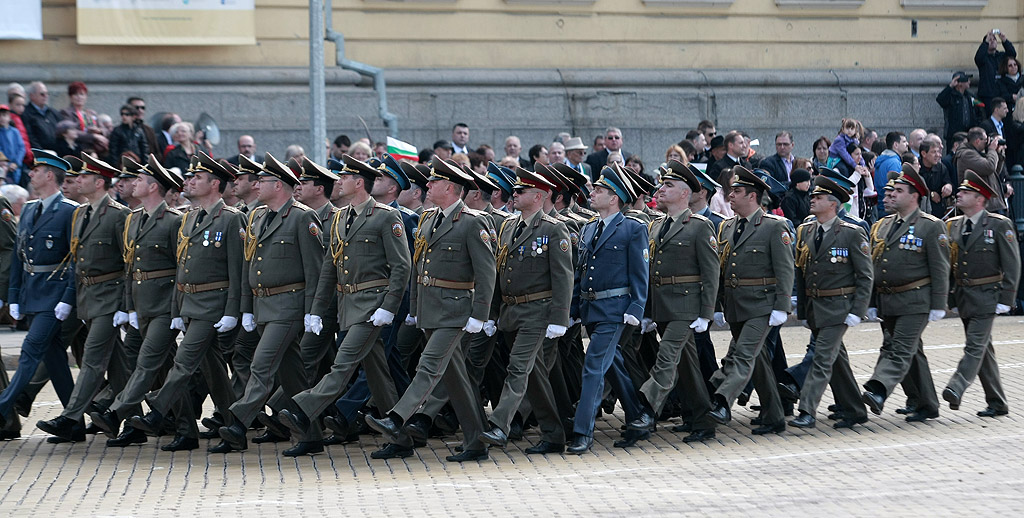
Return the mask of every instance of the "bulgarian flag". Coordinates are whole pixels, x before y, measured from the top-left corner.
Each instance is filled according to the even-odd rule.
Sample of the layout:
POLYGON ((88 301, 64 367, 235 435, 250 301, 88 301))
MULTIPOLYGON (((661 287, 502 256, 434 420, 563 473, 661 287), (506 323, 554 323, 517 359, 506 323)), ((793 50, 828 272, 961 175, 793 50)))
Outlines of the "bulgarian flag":
POLYGON ((418 152, 417 148, 403 141, 388 136, 386 141, 387 145, 387 152, 397 160, 405 159, 414 162, 418 161, 418 152))

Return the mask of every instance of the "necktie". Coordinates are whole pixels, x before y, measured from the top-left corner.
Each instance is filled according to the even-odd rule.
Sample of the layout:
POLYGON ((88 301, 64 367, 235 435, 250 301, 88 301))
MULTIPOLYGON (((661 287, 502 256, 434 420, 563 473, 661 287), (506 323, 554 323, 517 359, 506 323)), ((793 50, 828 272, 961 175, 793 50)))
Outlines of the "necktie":
POLYGON ((267 230, 278 213, 275 211, 268 211, 267 215, 263 223, 263 228, 261 234, 267 230))
POLYGON ((741 218, 738 222, 737 227, 734 233, 734 237, 733 238, 734 242, 739 240, 745 230, 746 225, 747 221, 745 218, 741 218))
POLYGON ((967 219, 966 224, 962 232, 962 240, 965 245, 973 230, 973 223, 971 219, 967 219))
POLYGON ((596 247, 597 244, 603 232, 605 224, 603 220, 599 222, 599 225, 591 243, 592 247, 596 247))
POLYGON ((139 227, 138 228, 138 234, 141 234, 141 232, 149 217, 149 215, 147 212, 143 212, 139 227))
POLYGON ((669 217, 662 226, 658 234, 658 241, 662 241, 667 234, 669 229, 673 223, 673 218, 669 217))
POLYGON ((824 231, 823 227, 819 226, 817 230, 816 235, 814 239, 815 251, 820 250, 822 243, 824 235, 824 231))
POLYGON ((354 221, 355 217, 355 210, 352 208, 350 208, 346 223, 346 232, 350 229, 354 221))
POLYGON ((433 232, 436 232, 437 230, 441 225, 443 221, 444 216, 443 213, 439 213, 435 220, 433 228, 433 232))
POLYGON ((903 223, 902 219, 897 218, 892 226, 891 226, 887 235, 887 240, 892 238, 896 234, 897 230, 901 227, 903 223))
POLYGON ((516 242, 526 227, 525 221, 520 221, 513 236, 512 243, 516 242))
POLYGON ((200 225, 207 214, 206 210, 202 208, 198 215, 194 224, 193 229, 194 230, 200 225))
POLYGON ((92 210, 92 206, 88 205, 86 209, 85 215, 83 221, 82 226, 79 231, 79 238, 83 235, 85 230, 90 222, 92 210))
POLYGON ((34 216, 34 222, 38 222, 43 212, 43 203, 41 200, 37 203, 34 216))

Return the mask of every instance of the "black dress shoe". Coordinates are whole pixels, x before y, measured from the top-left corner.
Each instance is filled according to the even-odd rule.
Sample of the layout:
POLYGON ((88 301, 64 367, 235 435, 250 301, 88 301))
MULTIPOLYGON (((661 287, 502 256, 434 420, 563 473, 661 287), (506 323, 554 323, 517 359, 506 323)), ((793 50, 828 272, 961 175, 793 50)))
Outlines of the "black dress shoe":
POLYGON ((949 403, 949 408, 952 410, 958 410, 961 402, 961 397, 958 393, 948 387, 943 390, 942 395, 943 399, 949 403))
POLYGON ((713 439, 715 436, 715 429, 706 429, 704 430, 694 430, 688 435, 683 438, 684 443, 698 442, 702 442, 706 440, 713 439))
POLYGON ((566 449, 567 454, 580 455, 591 449, 593 442, 593 437, 582 435, 576 435, 576 436, 566 449))
POLYGON ((627 428, 630 430, 642 432, 650 432, 655 428, 656 424, 655 416, 650 412, 645 410, 635 419, 627 423, 627 428))
POLYGON ((219 413, 215 412, 211 417, 201 419, 201 424, 208 429, 215 430, 225 425, 223 418, 219 413))
POLYGON ((449 435, 453 434, 459 430, 459 424, 458 419, 453 410, 447 407, 446 406, 433 420, 433 425, 441 431, 445 435, 449 435))
POLYGON ((288 442, 291 440, 290 435, 284 436, 279 436, 268 429, 261 434, 256 436, 251 440, 255 444, 264 444, 273 443, 288 442))
POLYGON ((241 422, 236 419, 230 426, 223 426, 219 428, 218 433, 222 439, 235 445, 239 445, 245 443, 247 439, 246 435, 247 431, 246 427, 241 424, 241 422))
POLYGON ((104 432, 94 423, 90 423, 90 425, 85 427, 85 433, 88 435, 96 435, 104 432))
POLYGON ((708 411, 708 416, 720 425, 727 425, 731 420, 731 412, 730 408, 719 401, 715 401, 714 405, 711 410, 708 411))
POLYGON ((810 428, 815 428, 816 424, 816 419, 811 415, 807 413, 802 412, 799 416, 792 420, 788 424, 793 427, 809 429, 810 428))
POLYGON ((508 440, 513 441, 523 440, 523 424, 521 418, 517 416, 513 420, 509 427, 508 440))
POLYGON ((797 401, 800 395, 799 387, 794 383, 778 383, 777 386, 780 397, 784 400, 797 401))
POLYGON ((529 454, 559 454, 565 451, 565 444, 557 444, 542 440, 536 445, 524 450, 524 453, 529 454))
POLYGON ((15 411, 22 417, 27 418, 31 412, 32 402, 27 392, 22 392, 16 399, 14 406, 15 411))
POLYGON ((20 436, 20 430, 0 430, 0 441, 8 441, 18 439, 20 436))
POLYGON ((381 433, 389 442, 401 444, 407 444, 407 436, 399 426, 395 423, 391 417, 386 417, 382 419, 378 419, 370 415, 366 415, 365 419, 368 426, 373 429, 381 433))
POLYGON ((976 413, 980 417, 991 417, 1004 416, 1008 414, 1008 410, 996 410, 989 406, 983 410, 976 413))
POLYGON ((294 447, 287 449, 282 452, 282 455, 289 457, 296 457, 316 454, 324 452, 324 445, 322 441, 303 441, 297 443, 294 447))
POLYGON ((297 409, 293 412, 287 409, 282 409, 277 414, 280 422, 285 426, 293 433, 299 436, 304 436, 308 434, 311 424, 309 417, 301 410, 297 409))
POLYGON ((486 444, 502 448, 506 446, 508 442, 508 438, 504 431, 494 425, 491 429, 484 432, 479 437, 480 441, 486 444))
MULTIPOLYGON (((72 434, 76 425, 80 425, 79 421, 70 418, 62 415, 50 420, 38 421, 36 425, 38 428, 49 434, 68 440, 72 439, 72 434)), ((84 434, 84 426, 82 430, 84 434)))
POLYGON ((208 448, 208 453, 221 453, 225 454, 234 451, 243 451, 247 449, 247 443, 237 444, 233 444, 225 440, 214 446, 208 448))
POLYGON ((758 417, 752 418, 750 422, 751 427, 752 426, 759 426, 763 424, 763 418, 759 416, 758 417))
POLYGON ((146 433, 156 435, 161 429, 163 425, 163 415, 157 410, 153 409, 147 414, 143 416, 135 416, 129 419, 128 424, 133 428, 141 430, 146 433))
POLYGON ((456 462, 479 461, 488 459, 488 453, 486 449, 484 450, 470 450, 464 451, 455 455, 446 456, 446 461, 451 462, 456 462))
POLYGON ((116 437, 119 435, 120 427, 120 420, 115 411, 108 410, 102 413, 96 412, 90 412, 89 414, 92 424, 97 426, 110 437, 116 437))
POLYGON ((216 439, 220 438, 219 432, 219 428, 210 430, 202 431, 198 434, 200 439, 216 439))
POLYGON ((257 420, 266 428, 267 432, 279 437, 290 437, 289 429, 280 421, 276 415, 272 416, 262 411, 257 414, 257 420))
POLYGON ((404 433, 406 434, 414 440, 426 441, 429 437, 431 423, 430 418, 423 414, 414 414, 404 426, 404 433))
POLYGON ((349 435, 351 426, 343 416, 338 415, 334 416, 325 416, 323 419, 323 425, 335 435, 341 437, 345 437, 349 435))
POLYGON ((827 416, 827 419, 835 421, 846 419, 849 415, 848 413, 840 411, 831 413, 827 416))
POLYGON ((57 444, 83 442, 86 441, 87 436, 84 431, 84 427, 79 423, 73 428, 71 437, 67 438, 55 436, 48 437, 45 441, 49 444, 57 444))
POLYGON ((862 400, 873 413, 877 415, 880 415, 883 409, 885 398, 878 394, 871 391, 865 391, 862 395, 862 400))
POLYGON ((786 424, 783 420, 778 423, 772 424, 765 424, 757 428, 753 429, 751 433, 755 435, 777 434, 782 432, 785 430, 786 424))
POLYGON ((744 406, 748 403, 752 393, 744 391, 740 393, 737 399, 736 403, 740 406, 744 406))
POLYGON ((908 405, 907 406, 896 409, 894 413, 901 415, 908 415, 913 413, 916 411, 916 407, 908 405))
POLYGON ((691 422, 685 422, 685 420, 682 424, 672 427, 671 430, 674 433, 689 433, 693 431, 693 426, 691 422))
POLYGON ((142 444, 147 442, 148 438, 145 433, 140 430, 135 429, 127 425, 122 432, 116 437, 112 439, 108 439, 105 444, 109 447, 126 447, 133 444, 142 444))
POLYGON ((185 451, 198 449, 199 445, 198 439, 186 437, 177 434, 172 441, 160 447, 162 451, 172 452, 179 451, 185 451))
POLYGON ((614 412, 616 400, 614 397, 610 397, 602 400, 600 407, 603 412, 607 414, 611 414, 614 412))
POLYGON ((851 428, 856 425, 863 424, 868 422, 868 417, 865 415, 858 417, 844 417, 832 426, 836 429, 851 428))
POLYGON ((646 431, 641 432, 635 431, 629 431, 624 434, 623 438, 613 443, 613 446, 617 448, 626 448, 635 446, 638 441, 642 440, 646 440, 650 438, 652 432, 646 431))
POLYGON ((840 406, 837 404, 832 404, 828 405, 827 410, 830 412, 835 412, 839 410, 840 410, 840 406))
POLYGON ((939 417, 939 410, 919 410, 905 417, 906 422, 923 422, 928 419, 933 419, 939 417))
POLYGON ((381 459, 381 460, 397 458, 405 458, 413 455, 414 451, 413 448, 390 443, 389 443, 379 450, 372 452, 370 456, 374 459, 381 459))

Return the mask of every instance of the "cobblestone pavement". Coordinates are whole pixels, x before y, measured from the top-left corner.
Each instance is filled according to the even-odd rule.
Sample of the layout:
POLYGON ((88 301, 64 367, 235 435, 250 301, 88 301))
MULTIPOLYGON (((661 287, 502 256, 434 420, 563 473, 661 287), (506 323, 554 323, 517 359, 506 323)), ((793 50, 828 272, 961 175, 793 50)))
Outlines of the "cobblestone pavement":
MULTIPOLYGON (((969 389, 959 412, 942 408, 940 419, 911 425, 892 412, 903 402, 902 393, 893 394, 883 415, 851 430, 836 431, 822 418, 817 429, 759 437, 750 435, 751 410, 737 407, 730 427, 720 427, 716 439, 704 444, 683 444, 682 435, 669 432, 674 422, 662 423, 652 440, 629 450, 612 448, 623 414, 599 419, 594 452, 580 456, 527 456, 521 451, 537 440, 535 432, 503 451, 492 449, 489 460, 461 465, 444 462, 458 441, 433 439, 410 458, 393 461, 370 460, 369 455, 382 441, 365 435, 359 444, 329 447, 327 454, 291 460, 278 454, 286 445, 253 446, 244 453, 209 455, 204 450, 172 454, 159 451, 167 436, 127 449, 106 448, 102 435, 74 445, 50 445, 33 423, 56 416, 61 409, 51 388, 41 394, 19 440, 0 443, 0 516, 322 516, 397 515, 401 516, 526 515, 620 516, 624 515, 809 516, 1024 516, 1022 398, 1024 391, 1024 321, 1019 317, 997 317, 993 337, 1012 413, 992 420, 975 416, 985 403, 978 382, 969 389)), ((963 338, 960 320, 950 318, 928 325, 924 340, 938 391, 943 388, 960 358, 963 338)), ((876 359, 881 337, 877 324, 865 323, 846 335, 854 370, 862 381, 867 378, 876 359)), ((800 360, 809 333, 801 327, 787 326, 782 333, 791 364, 800 360)), ((21 333, 3 333, 0 338, 5 354, 16 353, 21 333)), ((713 332, 720 357, 728 344, 725 332, 713 332)), ((827 393, 821 406, 832 403, 827 393)))

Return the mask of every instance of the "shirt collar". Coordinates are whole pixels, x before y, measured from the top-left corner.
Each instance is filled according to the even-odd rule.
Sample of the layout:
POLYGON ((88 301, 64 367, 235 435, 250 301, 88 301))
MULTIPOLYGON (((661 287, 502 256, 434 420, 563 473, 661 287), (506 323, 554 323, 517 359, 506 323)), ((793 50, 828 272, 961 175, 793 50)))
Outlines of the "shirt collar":
POLYGON ((452 203, 449 207, 442 209, 443 217, 450 218, 452 214, 456 209, 459 204, 459 200, 455 201, 457 202, 452 203))
POLYGON ((61 192, 58 190, 57 192, 40 201, 42 202, 44 211, 49 209, 58 196, 61 196, 61 192))
POLYGON ((976 227, 979 223, 981 218, 985 212, 984 210, 979 210, 977 213, 972 216, 968 218, 972 223, 973 224, 971 225, 976 227))
POLYGON ((836 223, 838 219, 838 215, 827 222, 821 222, 819 219, 819 224, 824 232, 829 232, 836 223))

